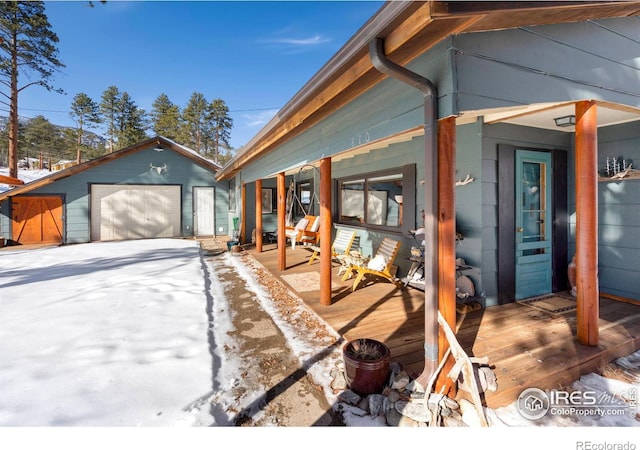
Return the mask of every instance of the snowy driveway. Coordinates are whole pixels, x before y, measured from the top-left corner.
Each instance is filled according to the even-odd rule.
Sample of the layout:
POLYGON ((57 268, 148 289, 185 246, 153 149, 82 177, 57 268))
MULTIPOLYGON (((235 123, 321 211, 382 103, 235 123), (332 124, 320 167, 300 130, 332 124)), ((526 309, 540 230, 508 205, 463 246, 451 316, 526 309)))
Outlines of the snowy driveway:
POLYGON ((0 251, 0 400, 0 426, 188 426, 209 425, 213 422, 207 402, 213 389, 213 359, 210 352, 208 327, 210 304, 198 243, 192 240, 152 240, 83 244, 33 250, 7 249, 0 251))

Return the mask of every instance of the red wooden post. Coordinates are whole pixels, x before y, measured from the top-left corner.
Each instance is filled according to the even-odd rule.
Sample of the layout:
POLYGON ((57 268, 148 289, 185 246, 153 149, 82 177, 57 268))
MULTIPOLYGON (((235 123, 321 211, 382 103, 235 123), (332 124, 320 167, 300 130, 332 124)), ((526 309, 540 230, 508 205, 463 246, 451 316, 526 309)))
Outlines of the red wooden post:
POLYGON ((277 204, 277 219, 278 223, 277 228, 278 262, 279 271, 284 271, 286 268, 286 237, 285 233, 286 201, 285 172, 277 173, 277 195, 278 199, 277 204))
POLYGON ((260 254, 262 251, 262 247, 263 243, 262 236, 263 231, 262 210, 262 179, 255 180, 255 223, 256 221, 255 237, 256 251, 260 254))
POLYGON ((320 206, 320 274, 320 305, 327 306, 331 305, 331 261, 332 257, 331 250, 332 209, 331 168, 331 158, 323 158, 320 162, 320 194, 319 198, 320 206))
MULTIPOLYGON (((456 296, 455 235, 456 231, 455 216, 455 157, 456 117, 448 117, 438 121, 438 136, 437 140, 438 152, 438 263, 438 309, 452 330, 456 330, 456 296)), ((441 388, 445 385, 445 392, 450 392, 455 388, 455 384, 447 375, 455 362, 450 356, 448 361, 439 374, 436 385, 436 391, 440 392, 441 388)), ((438 360, 441 361, 449 347, 448 341, 443 331, 439 329, 438 342, 438 360)))
POLYGON ((575 169, 576 173, 576 250, 577 336, 580 343, 590 346, 597 346, 599 339, 599 294, 598 271, 598 215, 597 170, 597 105, 591 101, 582 101, 575 104, 576 118, 575 147, 576 157, 575 169))

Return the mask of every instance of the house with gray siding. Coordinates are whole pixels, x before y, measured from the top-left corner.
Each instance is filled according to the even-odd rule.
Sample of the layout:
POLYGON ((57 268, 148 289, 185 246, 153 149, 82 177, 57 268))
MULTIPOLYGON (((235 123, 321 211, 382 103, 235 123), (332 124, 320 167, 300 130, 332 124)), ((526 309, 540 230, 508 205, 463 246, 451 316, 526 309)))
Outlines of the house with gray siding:
POLYGON ((135 145, 90 161, 57 172, 19 187, 0 193, 0 234, 11 244, 53 243, 70 244, 98 241, 166 237, 227 235, 231 232, 230 223, 228 181, 215 181, 215 174, 221 167, 191 150, 159 135, 135 145))
MULTIPOLYGON (((409 232, 424 226, 426 247, 425 300, 425 374, 427 378, 447 345, 439 345, 434 310, 439 310, 450 324, 455 325, 456 279, 461 274, 451 262, 460 257, 472 269, 466 270, 485 308, 570 289, 569 262, 576 256, 578 342, 588 346, 598 345, 598 294, 640 301, 640 241, 639 178, 630 170, 622 180, 606 171, 614 160, 640 169, 640 2, 442 2, 422 2, 387 2, 217 175, 218 181, 231 179, 248 194, 236 204, 246 231, 255 228, 259 240, 263 231, 283 228, 286 190, 292 182, 298 192, 302 181, 319 196, 314 209, 323 218, 320 233, 326 256, 337 227, 356 230, 361 251, 371 256, 384 236, 401 242, 397 276, 407 273, 410 248, 416 244, 409 232), (267 214, 257 198, 262 189, 271 189, 279 199, 267 214)), ((321 304, 331 306, 330 257, 321 258, 321 304)), ((277 246, 284 256, 284 234, 277 246)))

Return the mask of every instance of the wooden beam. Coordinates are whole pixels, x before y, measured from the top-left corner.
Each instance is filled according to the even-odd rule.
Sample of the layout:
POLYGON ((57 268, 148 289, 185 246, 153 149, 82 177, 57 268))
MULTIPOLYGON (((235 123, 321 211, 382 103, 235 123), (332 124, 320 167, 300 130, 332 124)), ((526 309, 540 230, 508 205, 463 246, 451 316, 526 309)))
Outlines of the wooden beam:
POLYGON ((256 249, 258 253, 262 252, 263 240, 262 238, 263 234, 263 228, 262 205, 262 179, 255 180, 255 221, 256 225, 255 238, 256 249))
POLYGON ((324 306, 331 306, 331 263, 332 257, 331 246, 332 242, 331 238, 332 220, 332 189, 331 158, 323 158, 320 162, 320 194, 319 198, 320 208, 320 247, 321 251, 320 256, 320 303, 324 306))
POLYGON ((576 151, 575 175, 576 181, 576 249, 577 335, 578 341, 582 344, 590 346, 597 346, 599 339, 599 330, 598 325, 599 315, 598 260, 598 205, 597 182, 598 177, 597 168, 597 107, 595 103, 590 101, 582 101, 575 104, 576 119, 575 145, 576 151))
POLYGON ((24 181, 17 178, 12 177, 8 176, 0 175, 0 183, 11 185, 24 185, 24 181))
POLYGON ((488 2, 468 1, 453 1, 433 2, 433 15, 436 17, 454 15, 463 15, 488 14, 496 11, 501 12, 505 10, 525 10, 529 11, 542 9, 542 8, 555 10, 564 9, 569 6, 574 6, 582 8, 587 4, 591 3, 595 5, 604 3, 601 1, 588 2, 582 1, 529 1, 525 2, 517 1, 492 1, 488 2))
MULTIPOLYGON (((438 120, 438 135, 437 139, 438 155, 438 260, 438 311, 451 329, 455 329, 456 323, 456 271, 455 254, 456 236, 455 213, 455 179, 456 119, 454 116, 438 120)), ((444 386, 444 392, 455 392, 456 384, 447 375, 455 363, 454 358, 449 357, 436 383, 436 391, 440 392, 444 386)), ((449 348, 449 340, 440 327, 438 341, 438 360, 441 361, 449 348)))
POLYGON ((609 299, 620 302, 631 304, 633 305, 640 306, 640 300, 637 300, 624 297, 616 295, 603 292, 600 292, 600 297, 609 299))
POLYGON ((280 271, 284 271, 286 268, 286 237, 285 233, 286 199, 285 173, 281 172, 277 174, 277 219, 278 223, 277 228, 278 265, 280 271))

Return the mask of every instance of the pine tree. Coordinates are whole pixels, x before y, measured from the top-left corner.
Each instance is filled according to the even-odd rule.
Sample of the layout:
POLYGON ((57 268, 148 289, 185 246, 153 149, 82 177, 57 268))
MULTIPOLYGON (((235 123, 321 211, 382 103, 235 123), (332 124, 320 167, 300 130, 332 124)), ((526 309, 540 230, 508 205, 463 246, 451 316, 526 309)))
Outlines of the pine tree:
POLYGON ((57 44, 59 40, 56 34, 52 31, 51 26, 45 13, 45 4, 41 1, 1 1, 0 6, 0 83, 7 91, 0 92, 6 100, 1 102, 9 107, 9 144, 8 153, 10 176, 17 178, 18 119, 19 121, 18 102, 19 93, 30 86, 38 85, 50 91, 63 92, 58 89, 54 89, 50 82, 55 72, 65 66, 58 58, 57 44), (22 74, 30 81, 20 86, 19 80, 22 74))
POLYGON ((41 114, 26 122, 22 135, 23 147, 27 150, 24 157, 37 158, 41 153, 47 157, 52 156, 59 158, 64 156, 60 150, 62 146, 62 133, 60 129, 54 125, 41 114))
POLYGON ((194 92, 191 97, 186 107, 184 108, 182 116, 184 123, 186 141, 187 145, 195 150, 199 153, 203 152, 204 147, 207 110, 208 107, 207 102, 203 94, 198 92, 194 92))
POLYGON ((100 113, 103 122, 106 122, 107 128, 109 153, 114 151, 118 130, 116 120, 121 94, 116 86, 110 86, 103 92, 99 106, 100 113))
POLYGON ((233 120, 229 115, 229 109, 226 104, 222 99, 214 99, 208 107, 207 120, 209 132, 212 142, 213 160, 217 163, 219 162, 221 154, 221 146, 227 149, 230 147, 229 142, 231 129, 233 125, 233 120))
POLYGON ((76 121, 77 125, 76 131, 77 133, 77 164, 81 164, 81 156, 82 140, 85 129, 91 128, 100 122, 99 109, 98 105, 85 93, 79 93, 74 97, 69 116, 76 121))
POLYGON ((151 113, 150 113, 153 131, 158 135, 160 135, 172 140, 177 140, 180 135, 182 125, 179 107, 171 102, 166 94, 162 93, 153 103, 151 113))
POLYGON ((144 110, 138 107, 134 101, 127 92, 123 92, 118 103, 116 117, 118 132, 117 138, 118 148, 124 148, 146 139, 146 129, 148 128, 146 114, 144 110))

